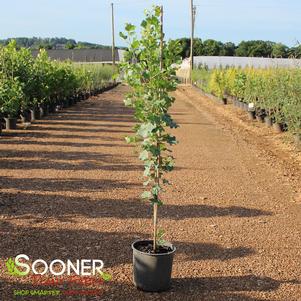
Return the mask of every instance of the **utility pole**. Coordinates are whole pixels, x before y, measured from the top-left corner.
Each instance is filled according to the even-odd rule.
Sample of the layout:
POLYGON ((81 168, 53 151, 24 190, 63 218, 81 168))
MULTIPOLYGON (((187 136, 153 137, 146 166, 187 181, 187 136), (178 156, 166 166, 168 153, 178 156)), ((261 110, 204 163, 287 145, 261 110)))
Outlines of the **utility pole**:
POLYGON ((114 5, 115 4, 111 3, 112 17, 112 59, 113 67, 115 67, 115 36, 114 15, 114 5))
POLYGON ((193 63, 193 53, 194 35, 195 22, 196 10, 196 6, 194 6, 193 1, 194 0, 190 0, 191 10, 191 37, 190 54, 190 82, 192 85, 192 77, 193 63))

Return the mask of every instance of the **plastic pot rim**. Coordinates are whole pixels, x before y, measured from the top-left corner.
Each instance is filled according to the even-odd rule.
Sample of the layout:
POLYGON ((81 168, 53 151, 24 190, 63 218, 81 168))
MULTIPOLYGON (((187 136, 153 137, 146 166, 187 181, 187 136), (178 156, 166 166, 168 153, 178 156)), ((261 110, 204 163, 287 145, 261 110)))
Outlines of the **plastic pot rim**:
POLYGON ((172 244, 170 242, 166 242, 165 241, 164 246, 168 246, 172 248, 172 251, 171 251, 167 253, 158 254, 146 253, 139 250, 135 247, 135 243, 136 244, 140 242, 152 242, 152 240, 143 240, 139 239, 139 240, 134 241, 131 245, 132 250, 141 254, 148 256, 154 257, 161 256, 165 256, 170 255, 176 252, 176 247, 172 244))

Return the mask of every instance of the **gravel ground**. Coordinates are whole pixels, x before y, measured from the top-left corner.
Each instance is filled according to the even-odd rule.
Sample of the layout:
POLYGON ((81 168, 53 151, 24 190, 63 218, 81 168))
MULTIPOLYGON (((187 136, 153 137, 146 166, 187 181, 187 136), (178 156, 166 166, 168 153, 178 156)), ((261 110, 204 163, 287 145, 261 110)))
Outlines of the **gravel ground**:
POLYGON ((166 205, 159 209, 161 227, 166 230, 168 240, 173 241, 177 248, 173 272, 173 282, 171 290, 160 294, 144 293, 135 289, 131 281, 131 242, 138 238, 149 238, 151 231, 150 208, 136 198, 141 192, 141 163, 136 159, 135 148, 124 143, 124 136, 131 132, 132 120, 131 111, 123 106, 122 99, 127 87, 121 86, 115 89, 81 103, 58 114, 45 118, 24 130, 13 131, 0 138, 0 300, 155 300, 258 301, 262 300, 301 301, 301 239, 300 157, 289 144, 283 144, 281 136, 272 133, 262 125, 257 125, 247 121, 242 113, 236 109, 222 106, 204 97, 196 89, 181 87, 175 94, 177 99, 172 112, 181 127, 174 132, 181 143, 174 148, 177 166, 172 178, 173 185, 168 190, 164 197, 166 205), (103 259, 106 271, 112 274, 113 280, 102 286, 100 295, 93 297, 12 297, 13 289, 36 289, 27 278, 10 278, 5 269, 4 260, 24 252, 33 259, 43 258, 47 261, 54 259, 103 259))

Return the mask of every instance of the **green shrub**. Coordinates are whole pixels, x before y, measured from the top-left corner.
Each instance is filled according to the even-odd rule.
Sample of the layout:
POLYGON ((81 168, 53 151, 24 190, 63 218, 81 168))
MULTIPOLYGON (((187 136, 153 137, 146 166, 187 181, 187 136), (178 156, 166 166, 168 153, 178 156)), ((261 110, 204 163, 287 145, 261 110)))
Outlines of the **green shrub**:
POLYGON ((15 78, 8 78, 2 75, 0 77, 0 111, 4 116, 5 117, 15 118, 17 117, 19 113, 22 100, 24 96, 22 88, 23 88, 22 84, 15 78))
POLYGON ((63 100, 81 93, 85 93, 97 90, 103 87, 112 77, 116 70, 110 66, 105 66, 93 64, 83 64, 77 65, 70 62, 62 62, 50 60, 45 50, 41 50, 37 57, 34 59, 29 49, 22 48, 18 51, 14 40, 4 47, 0 47, 0 56, 1 92, 0 109, 3 114, 17 116, 19 111, 30 109, 42 104, 48 104, 63 100))
POLYGON ((209 71, 204 69, 194 71, 194 81, 202 83, 201 88, 214 94, 219 97, 223 97, 225 94, 233 96, 247 103, 253 103, 258 110, 264 110, 275 122, 286 124, 291 132, 296 133, 300 133, 301 129, 301 69, 284 69, 280 68, 262 69, 247 68, 243 69, 237 68, 228 68, 226 69, 216 69, 209 71))

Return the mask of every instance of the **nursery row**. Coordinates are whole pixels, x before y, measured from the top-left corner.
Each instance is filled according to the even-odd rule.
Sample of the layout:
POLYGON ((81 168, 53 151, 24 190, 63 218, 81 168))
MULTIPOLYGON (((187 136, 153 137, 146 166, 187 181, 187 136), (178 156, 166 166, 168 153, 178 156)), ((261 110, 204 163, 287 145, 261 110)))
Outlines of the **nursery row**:
POLYGON ((69 62, 62 62, 50 60, 45 50, 41 50, 37 58, 33 58, 30 51, 26 48, 16 49, 16 44, 13 40, 7 47, 0 47, 0 118, 6 118, 8 127, 14 127, 16 120, 20 115, 24 122, 29 119, 30 112, 43 111, 54 111, 57 106, 63 106, 70 101, 84 98, 88 95, 96 93, 103 89, 112 78, 114 71, 111 66, 107 66, 83 64, 76 65, 69 62))
POLYGON ((219 69, 209 70, 203 69, 195 70, 193 74, 193 80, 201 89, 222 99, 226 102, 227 99, 232 99, 234 104, 243 108, 249 112, 250 118, 256 118, 261 121, 265 120, 268 125, 275 124, 279 130, 290 130, 299 140, 301 135, 301 69, 259 69, 247 68, 243 69, 233 68, 227 68, 225 69, 219 69))

